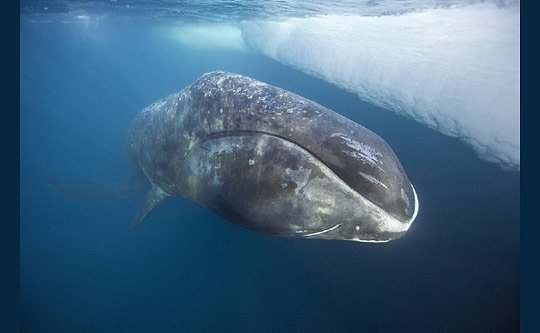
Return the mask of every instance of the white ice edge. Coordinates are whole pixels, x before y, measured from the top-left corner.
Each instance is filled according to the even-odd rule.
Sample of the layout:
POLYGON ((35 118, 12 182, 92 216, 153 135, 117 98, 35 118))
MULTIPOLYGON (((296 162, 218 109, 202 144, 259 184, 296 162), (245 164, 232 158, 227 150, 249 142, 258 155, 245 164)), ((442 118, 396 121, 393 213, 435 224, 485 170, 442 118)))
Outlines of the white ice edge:
POLYGON ((242 37, 248 46, 272 58, 355 93, 364 100, 412 118, 444 134, 459 138, 471 146, 481 157, 511 168, 520 169, 520 19, 519 6, 498 7, 493 4, 477 4, 463 7, 434 9, 400 15, 378 16, 330 15, 305 18, 291 18, 280 21, 254 21, 241 23, 242 37))
POLYGON ((160 37, 164 38, 171 39, 188 47, 207 50, 225 50, 241 52, 247 52, 250 50, 246 45, 241 35, 240 29, 236 26, 223 23, 194 24, 190 23, 183 23, 172 26, 167 26, 155 29, 155 34, 160 37))

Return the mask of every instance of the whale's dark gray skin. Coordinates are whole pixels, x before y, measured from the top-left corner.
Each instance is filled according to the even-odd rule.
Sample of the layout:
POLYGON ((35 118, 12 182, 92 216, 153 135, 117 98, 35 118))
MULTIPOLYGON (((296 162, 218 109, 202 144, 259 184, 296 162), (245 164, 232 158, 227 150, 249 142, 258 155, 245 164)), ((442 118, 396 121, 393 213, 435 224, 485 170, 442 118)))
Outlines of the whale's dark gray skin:
POLYGON ((184 196, 208 208, 228 220, 253 230, 274 235, 373 242, 385 242, 401 236, 408 230, 418 211, 418 200, 415 192, 395 154, 382 138, 356 123, 314 102, 290 92, 238 74, 217 71, 202 75, 198 80, 181 91, 156 102, 144 109, 133 122, 127 138, 127 146, 132 164, 132 183, 117 193, 131 193, 149 183, 149 193, 132 221, 132 227, 139 225, 152 209, 169 196, 184 196))

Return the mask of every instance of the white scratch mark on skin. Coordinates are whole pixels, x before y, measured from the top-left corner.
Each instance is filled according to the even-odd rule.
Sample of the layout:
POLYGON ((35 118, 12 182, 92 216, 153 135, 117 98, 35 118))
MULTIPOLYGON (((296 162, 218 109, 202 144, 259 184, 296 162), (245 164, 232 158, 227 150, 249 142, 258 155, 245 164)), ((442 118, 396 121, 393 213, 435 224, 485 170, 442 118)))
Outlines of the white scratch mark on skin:
POLYGON ((302 235, 305 237, 309 237, 318 235, 329 232, 336 229, 342 225, 343 224, 339 223, 327 229, 321 231, 308 234, 302 235))
POLYGON ((373 148, 363 143, 358 142, 350 138, 342 133, 333 133, 330 137, 337 137, 341 138, 346 145, 355 151, 341 150, 346 154, 355 158, 364 160, 373 165, 376 165, 381 162, 377 159, 383 156, 373 148))
POLYGON ((350 240, 355 241, 367 243, 385 243, 390 241, 392 239, 380 240, 376 240, 364 239, 360 239, 356 237, 357 238, 353 238, 350 240))
POLYGON ((388 190, 388 188, 385 184, 378 180, 374 177, 370 175, 366 174, 362 172, 358 172, 362 177, 374 184, 380 185, 381 186, 388 190))

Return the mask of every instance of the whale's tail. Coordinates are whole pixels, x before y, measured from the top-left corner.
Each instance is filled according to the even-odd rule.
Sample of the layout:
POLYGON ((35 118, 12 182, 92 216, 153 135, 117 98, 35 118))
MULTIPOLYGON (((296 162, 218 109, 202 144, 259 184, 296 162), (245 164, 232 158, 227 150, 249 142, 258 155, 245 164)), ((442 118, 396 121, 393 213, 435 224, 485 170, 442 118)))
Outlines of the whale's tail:
POLYGON ((150 189, 146 197, 133 218, 131 224, 131 228, 134 229, 141 224, 148 214, 161 202, 166 199, 169 195, 160 188, 152 185, 138 167, 132 162, 131 172, 131 176, 128 182, 123 184, 107 185, 73 184, 61 181, 47 176, 46 180, 51 186, 60 191, 79 198, 95 200, 120 199, 129 197, 150 189))
POLYGON ((120 199, 130 197, 146 190, 150 188, 150 183, 137 166, 132 165, 130 178, 127 182, 118 184, 97 185, 93 184, 76 184, 70 183, 51 177, 45 177, 45 179, 52 187, 61 192, 83 199, 97 200, 120 199))

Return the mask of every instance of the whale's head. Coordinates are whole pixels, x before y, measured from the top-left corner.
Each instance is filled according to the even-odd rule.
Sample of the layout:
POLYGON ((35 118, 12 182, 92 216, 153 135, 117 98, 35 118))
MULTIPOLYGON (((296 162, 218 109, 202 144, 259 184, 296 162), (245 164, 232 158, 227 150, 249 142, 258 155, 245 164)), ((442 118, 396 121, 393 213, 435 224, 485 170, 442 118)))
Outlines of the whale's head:
MULTIPOLYGON (((384 168, 367 167, 360 157, 344 161, 341 175, 319 156, 288 140, 264 133, 239 132, 219 135, 208 139, 190 151, 180 171, 178 181, 187 196, 211 209, 228 220, 253 230, 283 236, 368 242, 385 242, 400 237, 408 230, 418 211, 418 198, 395 156, 379 154, 378 160, 384 168), (349 176, 343 176, 343 170, 351 172, 349 176)), ((374 149, 373 154, 378 156, 374 149)))
POLYGON ((321 196, 333 197, 335 209, 331 210, 326 218, 335 222, 326 229, 316 231, 304 237, 331 239, 338 239, 368 242, 384 242, 401 237, 409 228, 416 217, 419 209, 419 203, 417 193, 408 178, 398 158, 386 142, 376 134, 360 126, 356 126, 355 130, 348 133, 337 132, 329 135, 324 142, 326 149, 316 156, 318 164, 327 166, 331 171, 328 177, 332 179, 333 186, 328 186, 320 190, 321 196), (348 193, 338 199, 341 193, 348 193))

